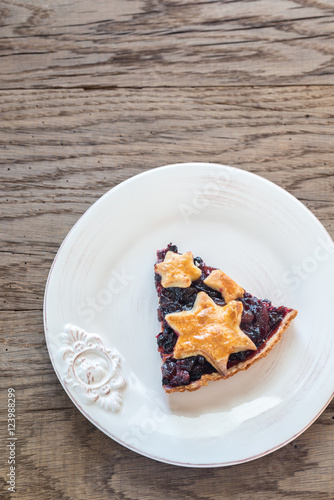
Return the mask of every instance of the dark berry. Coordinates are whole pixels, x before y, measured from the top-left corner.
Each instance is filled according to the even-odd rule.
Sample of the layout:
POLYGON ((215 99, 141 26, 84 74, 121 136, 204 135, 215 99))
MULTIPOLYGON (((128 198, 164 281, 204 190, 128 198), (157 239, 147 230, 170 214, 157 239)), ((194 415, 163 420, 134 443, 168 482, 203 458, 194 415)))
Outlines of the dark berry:
MULTIPOLYGON (((184 288, 171 287, 164 289, 161 284, 161 277, 155 273, 155 283, 160 302, 158 313, 158 318, 162 325, 162 331, 157 337, 158 347, 162 357, 166 355, 172 355, 177 339, 177 335, 169 326, 164 318, 169 313, 188 310, 192 308, 199 292, 204 291, 218 306, 224 306, 225 302, 220 292, 216 291, 205 285, 204 280, 215 269, 206 265, 200 257, 195 257, 194 262, 202 273, 200 278, 192 283, 190 287, 184 288)), ((269 300, 261 300, 245 292, 243 297, 238 299, 243 305, 243 312, 240 326, 243 332, 248 335, 258 348, 262 346, 273 333, 284 317, 290 310, 284 307, 274 307, 269 300)), ((203 374, 216 372, 215 368, 202 356, 193 356, 182 360, 176 360, 171 357, 165 361, 162 368, 163 378, 163 384, 171 387, 188 384, 192 381, 200 379, 203 374)), ((232 354, 229 358, 228 367, 243 361, 255 353, 250 350, 232 354)), ((178 254, 178 247, 170 243, 166 248, 157 252, 158 262, 163 261, 168 250, 178 254)))

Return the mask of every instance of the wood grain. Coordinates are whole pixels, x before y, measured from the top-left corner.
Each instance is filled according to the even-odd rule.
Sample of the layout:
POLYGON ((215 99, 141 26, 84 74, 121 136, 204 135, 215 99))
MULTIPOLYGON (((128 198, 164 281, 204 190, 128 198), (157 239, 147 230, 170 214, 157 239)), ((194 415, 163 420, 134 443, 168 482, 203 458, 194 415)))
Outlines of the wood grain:
POLYGON ((333 41, 334 7, 332 0, 199 0, 66 0, 41 1, 3 0, 0 4, 0 376, 1 498, 28 500, 114 499, 119 500, 292 500, 334 500, 334 401, 308 430, 287 446, 264 458, 234 467, 202 470, 170 466, 137 455, 108 438, 82 416, 65 393, 52 368, 45 343, 42 317, 44 288, 50 267, 63 238, 90 205, 113 186, 137 173, 169 163, 200 161, 223 163, 254 172, 284 187, 310 208, 334 238, 334 45, 333 41), (13 386, 17 392, 17 492, 6 495, 7 388, 13 386))
POLYGON ((2 121, 0 125, 0 182, 4 189, 1 201, 2 224, 0 230, 2 245, 2 269, 0 283, 5 287, 6 295, 0 308, 5 310, 36 309, 36 302, 42 301, 43 293, 39 286, 45 282, 55 253, 66 234, 82 213, 102 194, 121 181, 144 170, 165 164, 193 160, 231 164, 262 175, 285 188, 311 208, 333 236, 334 207, 333 203, 334 181, 333 154, 334 95, 331 88, 293 87, 270 90, 242 88, 198 89, 143 89, 139 92, 129 89, 82 91, 77 90, 4 92, 0 94, 2 121), (17 238, 20 234, 19 249, 17 238), (20 282, 23 277, 25 285, 20 282))
MULTIPOLYGON (((166 499, 166 485, 170 499, 211 500, 222 497, 233 500, 260 499, 332 499, 334 490, 333 471, 334 461, 332 432, 334 408, 333 402, 308 430, 293 442, 269 456, 253 462, 225 469, 200 470, 179 468, 155 462, 125 449, 101 433, 80 414, 64 392, 51 366, 44 339, 42 312, 44 288, 50 266, 61 241, 82 213, 100 196, 119 182, 141 171, 168 163, 192 160, 226 163, 260 174, 287 189, 310 207, 333 236, 334 207, 333 116, 334 95, 331 87, 293 87, 279 88, 219 88, 149 89, 6 91, 0 92, 0 165, 1 219, 0 286, 2 291, 1 316, 1 374, 2 396, 9 385, 17 389, 18 467, 16 499, 79 499, 88 498, 130 500, 166 499)), ((7 415, 1 411, 2 424, 7 415)))
POLYGON ((39 0, 22 1, 3 0, 0 9, 0 55, 1 67, 0 88, 90 87, 131 87, 188 86, 333 84, 334 45, 333 41, 334 7, 332 0, 242 0, 222 1, 204 0, 197 2, 190 0, 94 0, 70 1, 55 0, 49 3, 39 0))

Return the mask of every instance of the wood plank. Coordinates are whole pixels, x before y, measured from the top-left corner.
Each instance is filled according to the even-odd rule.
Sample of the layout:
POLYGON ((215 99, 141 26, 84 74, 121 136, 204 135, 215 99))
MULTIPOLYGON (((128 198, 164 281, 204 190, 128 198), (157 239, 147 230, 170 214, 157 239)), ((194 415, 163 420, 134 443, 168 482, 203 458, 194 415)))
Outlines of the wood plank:
MULTIPOLYGON (((290 499, 303 500, 307 498, 330 500, 334 485, 332 472, 334 464, 332 430, 334 402, 305 433, 283 448, 264 458, 234 467, 203 470, 182 468, 156 462, 129 451, 106 436, 88 421, 74 406, 63 390, 52 368, 45 346, 41 311, 18 313, 9 311, 0 315, 0 332, 7 332, 0 340, 0 356, 3 361, 0 370, 1 399, 5 402, 4 396, 8 387, 14 387, 16 391, 17 433, 17 494, 15 498, 27 500, 38 498, 63 499, 81 498, 148 500, 165 499, 166 483, 170 497, 200 500, 213 500, 220 497, 223 487, 224 497, 230 500, 267 499, 290 499), (150 484, 154 476, 154 489, 150 484)), ((5 403, 1 404, 0 425, 4 430, 6 423, 5 403)))
MULTIPOLYGON (((104 435, 82 416, 67 396, 54 373, 45 344, 42 313, 44 288, 50 266, 61 241, 79 217, 92 203, 109 189, 132 175, 163 164, 187 161, 209 161, 228 164, 260 174, 285 188, 310 207, 334 237, 333 89, 329 86, 293 86, 289 87, 244 87, 83 90, 81 89, 0 91, 0 236, 2 244, 0 254, 0 360, 0 427, 6 429, 6 388, 13 385, 17 392, 17 492, 14 497, 22 500, 91 498, 125 500, 155 500, 180 498, 187 500, 212 500, 223 497, 229 500, 284 500, 313 498, 317 500, 332 500, 334 491, 333 467, 334 461, 332 429, 333 425, 334 401, 308 430, 287 446, 264 458, 234 467, 203 470, 179 468, 153 461, 127 450, 104 435)), ((6 464, 1 463, 1 481, 5 486, 6 464)))
MULTIPOLYGON (((310 207, 331 233, 334 214, 333 200, 334 180, 333 156, 334 140, 332 132, 334 96, 331 87, 297 87, 269 89, 261 88, 177 89, 125 89, 84 91, 78 90, 1 92, 0 97, 0 179, 2 224, 0 230, 3 251, 39 255, 49 251, 43 274, 66 234, 82 213, 100 196, 119 182, 144 170, 165 164, 186 161, 208 161, 228 164, 260 174, 285 188, 310 207)), ((11 270, 18 274, 17 259, 11 270)), ((22 255, 21 264, 26 261, 22 255)))
POLYGON ((268 0, 242 0, 224 1, 204 0, 197 2, 190 0, 112 0, 81 1, 71 0, 65 2, 58 0, 48 3, 38 0, 25 1, 4 0, 0 9, 0 51, 1 67, 0 88, 91 87, 146 87, 171 86, 179 88, 185 86, 333 84, 333 38, 334 9, 332 0, 282 0, 275 2, 268 0))
MULTIPOLYGON (((49 358, 44 335, 42 307, 42 303, 36 303, 36 309, 28 311, 2 311, 0 318, 0 357, 2 361, 0 369, 1 379, 0 385, 3 393, 9 387, 14 387, 17 393, 20 415, 23 419, 26 412, 33 412, 71 408, 75 408, 62 388, 54 371, 49 358)), ((6 405, 1 407, 3 413, 6 405)))
POLYGON ((236 467, 209 469, 186 469, 156 462, 136 454, 113 441, 98 430, 75 409, 71 408, 58 411, 52 410, 21 413, 18 422, 19 427, 17 444, 19 469, 17 478, 18 492, 17 498, 27 500, 38 498, 47 499, 77 499, 88 498, 125 500, 148 500, 165 499, 167 488, 169 498, 180 498, 188 500, 212 500, 223 497, 229 500, 266 500, 270 499, 301 500, 308 498, 319 500, 332 500, 333 485, 332 472, 334 464, 330 447, 332 435, 331 426, 326 424, 329 412, 325 412, 314 425, 295 441, 266 457, 236 467))
MULTIPOLYGON (((18 498, 26 499, 41 498, 94 498, 105 499, 109 498, 150 499, 163 498, 167 480, 171 498, 180 498, 210 499, 219 498, 223 483, 225 498, 240 500, 251 498, 266 500, 270 491, 270 498, 290 498, 303 499, 309 497, 320 499, 331 499, 330 493, 333 489, 333 481, 328 482, 334 462, 328 459, 332 451, 331 427, 334 404, 332 403, 311 428, 293 442, 265 458, 236 467, 225 469, 199 470, 178 468, 155 462, 140 456, 120 446, 99 431, 79 413, 65 394, 50 366, 49 359, 37 348, 43 334, 38 325, 41 317, 32 311, 27 317, 27 333, 37 329, 39 338, 29 351, 21 345, 22 335, 18 330, 16 338, 15 368, 12 374, 17 398, 17 428, 18 498), (36 365, 42 376, 42 384, 36 380, 36 365), (149 486, 151 476, 156 477, 154 490, 149 486), (266 477, 265 488, 258 487, 266 477), (296 483, 298 476, 303 479, 296 483)), ((1 377, 1 385, 7 388, 7 380, 1 377)))

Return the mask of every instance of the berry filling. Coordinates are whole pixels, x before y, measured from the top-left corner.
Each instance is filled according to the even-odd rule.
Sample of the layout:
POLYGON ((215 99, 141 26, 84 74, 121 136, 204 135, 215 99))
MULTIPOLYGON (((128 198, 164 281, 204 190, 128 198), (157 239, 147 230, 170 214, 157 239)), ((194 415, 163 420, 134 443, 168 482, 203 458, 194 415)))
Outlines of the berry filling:
MULTIPOLYGON (((161 285, 161 277, 155 272, 155 284, 159 299, 158 319, 162 326, 162 331, 157 336, 158 349, 164 361, 162 366, 163 386, 172 387, 187 385, 201 378, 203 374, 210 374, 218 371, 202 356, 194 356, 183 359, 177 359, 173 358, 174 347, 178 336, 165 320, 166 314, 192 309, 198 293, 202 291, 208 294, 215 303, 222 307, 226 304, 219 291, 210 288, 203 282, 215 268, 206 266, 201 258, 197 257, 193 261, 201 271, 202 275, 187 288, 179 288, 175 287, 165 288, 161 285)), ((241 351, 230 355, 227 368, 249 359, 258 353, 277 329, 285 315, 292 310, 285 307, 274 307, 269 300, 261 300, 246 292, 243 297, 238 299, 243 305, 243 310, 240 327, 243 332, 253 341, 258 350, 241 351)), ((163 261, 168 250, 178 254, 178 248, 171 244, 166 248, 157 252, 157 264, 163 261)))

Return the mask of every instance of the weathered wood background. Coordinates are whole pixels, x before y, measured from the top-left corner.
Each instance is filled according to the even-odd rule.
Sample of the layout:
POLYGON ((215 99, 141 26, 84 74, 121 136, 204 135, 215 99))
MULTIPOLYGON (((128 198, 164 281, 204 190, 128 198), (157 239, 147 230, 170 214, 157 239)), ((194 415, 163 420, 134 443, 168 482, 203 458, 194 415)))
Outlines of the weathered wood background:
POLYGON ((1 497, 6 498, 7 387, 15 387, 17 400, 17 470, 15 499, 188 500, 311 499, 334 500, 334 407, 333 403, 303 435, 277 452, 253 462, 229 468, 202 470, 180 468, 152 461, 123 448, 100 432, 78 412, 62 389, 50 363, 44 339, 42 315, 44 287, 53 258, 67 232, 87 208, 111 187, 139 172, 168 163, 187 161, 211 161, 233 165, 259 174, 281 185, 308 206, 334 237, 334 4, 332 0, 200 0, 81 0, 27 1, 2 0, 0 7, 0 138, 1 248, 0 252, 1 326, 1 497))

